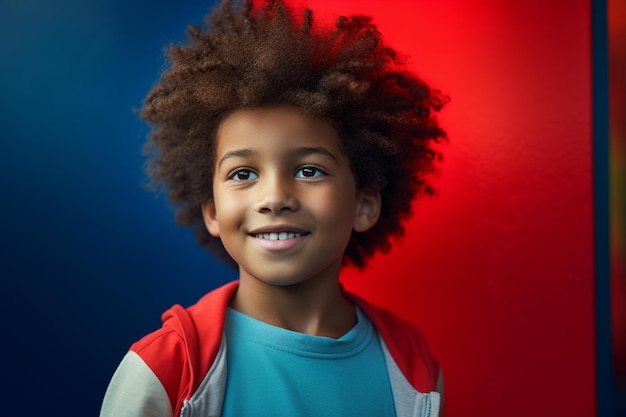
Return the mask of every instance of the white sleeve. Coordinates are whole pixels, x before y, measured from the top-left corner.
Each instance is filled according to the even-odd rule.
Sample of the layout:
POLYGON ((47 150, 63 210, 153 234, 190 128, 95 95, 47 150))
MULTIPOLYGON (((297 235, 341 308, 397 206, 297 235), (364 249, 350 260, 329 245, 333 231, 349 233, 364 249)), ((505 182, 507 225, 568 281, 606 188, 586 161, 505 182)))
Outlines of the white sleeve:
POLYGON ((105 394, 100 412, 100 417, 172 417, 173 411, 167 392, 157 377, 147 365, 136 353, 131 351, 125 355, 112 378, 105 394))

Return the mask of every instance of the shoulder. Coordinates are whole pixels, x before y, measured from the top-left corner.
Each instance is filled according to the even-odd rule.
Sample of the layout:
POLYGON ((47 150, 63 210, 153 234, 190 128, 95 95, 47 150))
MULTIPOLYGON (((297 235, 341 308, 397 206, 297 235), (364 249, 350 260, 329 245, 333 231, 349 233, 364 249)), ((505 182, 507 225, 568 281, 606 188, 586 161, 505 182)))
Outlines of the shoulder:
POLYGON ((214 362, 220 348, 227 306, 230 299, 238 287, 238 283, 235 281, 218 288, 205 295, 195 304, 186 309, 176 304, 162 315, 163 326, 159 329, 143 338, 131 346, 131 350, 141 357, 163 384, 173 404, 178 404, 195 391, 214 362))
POLYGON ((135 352, 149 364, 157 360, 176 361, 176 359, 185 359, 184 352, 195 350, 194 346, 214 342, 221 340, 226 308, 237 287, 237 282, 232 282, 210 292, 204 296, 195 304, 187 308, 177 305, 173 306, 161 315, 162 327, 142 338, 131 346, 130 350, 135 352))
POLYGON ((404 355, 412 356, 419 355, 425 362, 432 362, 434 359, 427 341, 421 329, 389 310, 369 303, 360 299, 359 307, 363 310, 372 322, 383 339, 390 349, 394 347, 398 349, 402 349, 404 355))
POLYGON ((189 384, 184 380, 189 379, 186 370, 189 359, 189 349, 187 345, 189 334, 193 335, 195 330, 186 328, 176 323, 176 318, 182 314, 187 314, 185 309, 179 306, 174 306, 163 315, 169 314, 171 318, 165 320, 162 327, 140 339, 131 346, 129 354, 141 361, 160 383, 169 398, 170 404, 177 404, 181 389, 189 384))
POLYGON ((165 389, 157 377, 139 356, 132 351, 127 353, 118 367, 110 382, 104 397, 99 417, 133 417, 137 416, 150 417, 167 417, 172 415, 172 408, 170 399, 165 389))
POLYGON ((164 325, 163 327, 145 336, 130 347, 130 351, 140 357, 163 384, 167 388, 173 385, 178 387, 181 375, 180 370, 187 359, 187 352, 184 335, 177 329, 164 325))
POLYGON ((383 307, 375 305, 364 299, 352 293, 346 293, 346 296, 358 305, 372 322, 385 341, 393 344, 395 340, 400 340, 404 343, 409 343, 413 347, 419 347, 419 353, 430 354, 430 350, 422 332, 418 327, 402 318, 393 312, 383 307))
POLYGON ((413 324, 403 319, 391 311, 371 303, 353 294, 346 293, 347 297, 354 301, 370 320, 380 335, 383 342, 389 353, 398 367, 410 383, 421 392, 435 391, 438 382, 440 369, 437 361, 430 348, 426 338, 421 330, 413 324))

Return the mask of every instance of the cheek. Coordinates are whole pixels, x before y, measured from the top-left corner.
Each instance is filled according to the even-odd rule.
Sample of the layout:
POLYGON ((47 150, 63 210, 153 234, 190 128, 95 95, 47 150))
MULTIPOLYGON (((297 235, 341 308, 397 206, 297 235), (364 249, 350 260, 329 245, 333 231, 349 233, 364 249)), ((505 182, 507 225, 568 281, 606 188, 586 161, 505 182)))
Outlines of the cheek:
POLYGON ((218 187, 214 187, 214 195, 217 218, 222 223, 231 220, 239 214, 245 206, 245 199, 243 195, 235 195, 230 192, 225 192, 218 187))
POLYGON ((352 225, 356 210, 356 202, 354 197, 352 196, 353 192, 344 188, 338 188, 325 190, 318 193, 310 200, 309 206, 312 212, 316 213, 319 221, 337 229, 348 228, 352 229, 352 225))

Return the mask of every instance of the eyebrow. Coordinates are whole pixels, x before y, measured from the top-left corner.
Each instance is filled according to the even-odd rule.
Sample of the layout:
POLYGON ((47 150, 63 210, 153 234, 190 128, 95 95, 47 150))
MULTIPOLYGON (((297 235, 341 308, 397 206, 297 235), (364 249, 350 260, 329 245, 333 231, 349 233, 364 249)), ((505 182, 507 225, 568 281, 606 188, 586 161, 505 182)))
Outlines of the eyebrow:
MULTIPOLYGON (((328 157, 337 163, 337 158, 329 151, 323 147, 300 147, 291 152, 297 157, 305 157, 311 155, 322 155, 328 157)), ((227 160, 233 158, 242 158, 254 156, 258 153, 251 149, 238 149, 232 151, 226 152, 219 161, 218 166, 219 168, 227 160)))
POLYGON ((323 147, 300 147, 295 150, 294 154, 299 157, 302 157, 312 155, 323 155, 328 157, 336 162, 337 158, 329 151, 323 147))
POLYGON ((239 150, 235 150, 227 152, 223 155, 218 164, 218 167, 222 167, 221 166, 227 159, 234 158, 243 158, 252 156, 256 154, 256 152, 250 149, 237 149, 239 150))

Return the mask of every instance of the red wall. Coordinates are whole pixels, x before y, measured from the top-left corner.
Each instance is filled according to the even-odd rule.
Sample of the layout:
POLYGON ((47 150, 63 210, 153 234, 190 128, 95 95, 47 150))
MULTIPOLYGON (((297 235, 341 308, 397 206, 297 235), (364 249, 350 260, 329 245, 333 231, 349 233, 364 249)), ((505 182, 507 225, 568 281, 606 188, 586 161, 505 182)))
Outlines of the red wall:
POLYGON ((363 275, 347 270, 343 279, 346 286, 390 308, 422 327, 445 369, 448 417, 595 416, 595 365, 592 177, 590 1, 586 0, 506 2, 499 0, 392 1, 314 0, 313 9, 323 14, 371 14, 389 43, 411 56, 411 65, 420 75, 453 98, 440 117, 449 134, 443 177, 437 181, 440 196, 419 203, 405 240, 396 244, 392 254, 377 258, 363 275))

